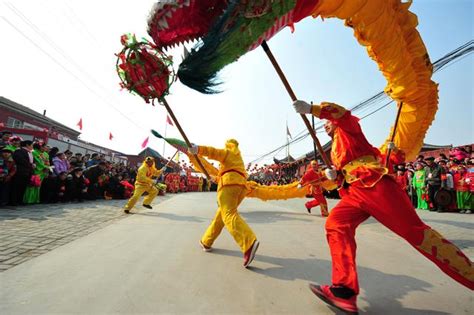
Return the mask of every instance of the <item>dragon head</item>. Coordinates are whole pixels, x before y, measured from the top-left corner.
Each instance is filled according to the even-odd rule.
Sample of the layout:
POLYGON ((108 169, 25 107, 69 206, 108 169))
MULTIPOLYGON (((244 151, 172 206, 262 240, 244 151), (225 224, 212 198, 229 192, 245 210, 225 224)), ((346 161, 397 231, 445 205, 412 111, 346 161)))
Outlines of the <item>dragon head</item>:
POLYGON ((228 1, 224 0, 159 0, 152 8, 148 21, 148 33, 153 39, 156 45, 164 49, 173 46, 178 45, 190 40, 192 41, 205 36, 214 21, 224 13, 228 1))
POLYGON ((161 0, 153 7, 148 24, 149 33, 157 46, 165 48, 190 40, 201 39, 198 43, 184 59, 179 67, 178 76, 183 84, 204 93, 215 93, 218 85, 217 73, 227 65, 235 61, 241 56, 259 46, 264 40, 268 40, 285 27, 290 26, 311 14, 319 1, 315 0, 216 0, 161 0))

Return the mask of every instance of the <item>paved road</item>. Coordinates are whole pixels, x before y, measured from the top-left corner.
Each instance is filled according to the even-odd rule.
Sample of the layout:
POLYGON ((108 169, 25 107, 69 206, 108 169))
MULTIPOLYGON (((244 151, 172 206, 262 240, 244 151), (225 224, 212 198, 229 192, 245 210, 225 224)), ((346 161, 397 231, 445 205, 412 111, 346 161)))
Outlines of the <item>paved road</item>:
MULTIPOLYGON (((33 205, 22 207, 14 207, 0 208, 0 272, 7 270, 30 259, 43 254, 108 225, 127 216, 122 211, 125 200, 116 200, 110 201, 101 200, 92 202, 43 205, 33 205)), ((170 196, 156 198, 155 204, 170 198, 170 196)), ((135 211, 141 211, 145 208, 137 206, 135 211)))
MULTIPOLYGON (((304 200, 292 200, 281 202, 266 202, 250 199, 244 201, 240 210, 262 243, 256 258, 249 271, 242 267, 242 256, 228 233, 224 232, 215 244, 214 253, 203 253, 198 246, 198 240, 215 212, 215 193, 189 193, 174 196, 156 205, 152 211, 146 210, 134 215, 122 216, 118 205, 107 205, 113 213, 90 230, 63 245, 0 273, 0 314, 102 314, 106 313, 137 314, 154 313, 181 314, 335 314, 314 297, 307 287, 308 282, 327 283, 330 279, 331 265, 324 232, 324 220, 316 215, 307 215, 303 205, 304 200)), ((358 257, 361 292, 359 303, 362 314, 474 314, 474 294, 443 274, 435 266, 402 240, 374 221, 369 220, 358 229, 358 257)), ((470 257, 474 259, 474 216, 454 214, 419 212, 426 222, 462 247, 470 257)), ((74 218, 68 216, 77 205, 68 205, 65 210, 57 209, 58 215, 50 217, 46 208, 40 221, 20 217, 1 221, 2 235, 5 226, 23 225, 23 231, 28 230, 27 225, 44 224, 43 236, 38 235, 38 239, 46 238, 52 226, 59 226, 65 233, 76 226, 74 218), (61 217, 66 227, 62 227, 61 217)), ((91 204, 80 211, 85 214, 91 211, 98 215, 105 204, 91 204)), ((42 233, 38 227, 35 233, 42 233)))

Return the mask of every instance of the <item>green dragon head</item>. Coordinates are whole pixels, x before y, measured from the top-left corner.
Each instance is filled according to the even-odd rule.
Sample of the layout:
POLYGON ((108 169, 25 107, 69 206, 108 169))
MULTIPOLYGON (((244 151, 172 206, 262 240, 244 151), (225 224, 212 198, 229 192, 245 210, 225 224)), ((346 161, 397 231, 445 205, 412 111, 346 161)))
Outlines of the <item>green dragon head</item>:
POLYGON ((186 0, 165 1, 161 0, 155 5, 149 20, 149 33, 157 45, 164 48, 178 44, 188 40, 201 39, 198 43, 185 58, 179 67, 178 76, 182 83, 198 91, 205 93, 216 93, 218 84, 217 73, 227 65, 235 61, 241 56, 259 46, 264 40, 268 40, 285 27, 290 26, 311 14, 314 7, 318 4, 318 0, 259 0, 255 1, 241 0, 218 1, 214 0, 186 0))

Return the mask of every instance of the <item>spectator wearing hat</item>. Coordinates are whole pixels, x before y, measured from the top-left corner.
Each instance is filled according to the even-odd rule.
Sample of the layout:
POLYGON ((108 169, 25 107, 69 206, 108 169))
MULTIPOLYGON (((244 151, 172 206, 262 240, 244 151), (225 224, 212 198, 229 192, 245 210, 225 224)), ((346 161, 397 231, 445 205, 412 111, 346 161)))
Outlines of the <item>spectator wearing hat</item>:
POLYGON ((443 169, 438 165, 434 161, 434 157, 425 158, 427 165, 425 168, 426 177, 425 178, 426 185, 428 189, 428 193, 430 202, 430 211, 443 211, 439 208, 435 198, 436 193, 438 192, 441 187, 442 182, 441 181, 441 176, 445 173, 443 169))
POLYGON ((5 147, 9 144, 9 140, 12 135, 13 135, 12 132, 8 131, 3 131, 1 134, 0 143, 0 147, 5 147))
POLYGON ((15 174, 16 170, 16 166, 11 156, 11 151, 3 147, 0 151, 1 152, 0 157, 0 206, 3 206, 7 204, 9 200, 10 186, 12 178, 15 174))
POLYGON ((74 164, 74 166, 72 167, 84 167, 84 165, 82 153, 76 153, 71 159, 70 164, 71 162, 71 167, 74 164), (74 163, 73 164, 73 159, 74 161, 74 163))
POLYGON ((78 168, 73 169, 71 173, 68 177, 66 185, 66 193, 67 197, 66 197, 68 201, 72 201, 76 200, 79 202, 83 202, 84 198, 86 197, 87 191, 86 181, 83 175, 83 169, 80 167, 76 167, 78 168))
POLYGON ((412 184, 416 191, 417 199, 417 206, 416 208, 425 210, 429 209, 427 201, 425 197, 426 195, 426 172, 424 166, 422 162, 416 162, 415 165, 416 170, 415 170, 412 184))
POLYGON ((449 153, 450 157, 452 157, 460 161, 462 161, 466 158, 468 158, 470 154, 464 149, 466 148, 459 147, 455 147, 457 148, 453 148, 449 153))
POLYGON ((19 149, 21 145, 22 138, 18 136, 11 136, 8 141, 8 146, 7 144, 6 148, 13 152, 19 149))
POLYGON ((23 203, 23 198, 25 191, 33 173, 34 166, 33 161, 33 157, 31 152, 33 148, 33 143, 29 140, 21 141, 21 145, 20 149, 15 150, 12 157, 15 162, 17 169, 11 183, 10 200, 10 205, 16 206, 23 203))
POLYGON ((129 213, 130 211, 145 191, 149 194, 144 198, 143 202, 143 206, 149 209, 153 209, 152 208, 151 204, 158 193, 158 189, 154 185, 154 178, 158 178, 162 173, 164 169, 157 170, 155 167, 155 163, 153 157, 146 157, 144 163, 139 167, 135 185, 135 189, 133 194, 125 206, 124 211, 125 213, 129 213))

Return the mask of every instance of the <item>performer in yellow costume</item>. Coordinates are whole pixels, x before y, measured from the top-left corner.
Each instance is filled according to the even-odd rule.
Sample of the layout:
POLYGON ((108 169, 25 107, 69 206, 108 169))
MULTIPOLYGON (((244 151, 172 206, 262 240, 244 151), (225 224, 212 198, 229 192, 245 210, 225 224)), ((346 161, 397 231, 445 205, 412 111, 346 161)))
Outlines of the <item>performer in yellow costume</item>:
POLYGON ((238 147, 239 143, 234 139, 231 139, 226 142, 224 150, 206 146, 198 146, 194 145, 189 148, 189 153, 207 157, 220 162, 220 166, 216 180, 218 185, 217 193, 218 209, 213 220, 201 239, 200 244, 204 251, 212 251, 212 245, 219 235, 225 226, 236 242, 244 255, 244 267, 248 267, 254 258, 259 245, 254 233, 240 215, 237 210, 238 206, 248 193, 247 186, 247 175, 240 151, 238 147))
POLYGON ((138 171, 135 183, 135 188, 134 192, 132 196, 127 203, 124 209, 125 214, 130 212, 130 211, 144 192, 147 192, 148 194, 144 199, 143 206, 149 209, 152 209, 151 203, 158 194, 158 189, 154 186, 154 182, 153 178, 159 177, 162 173, 164 169, 156 170, 155 165, 153 157, 146 157, 145 161, 142 164, 138 170, 138 171))

